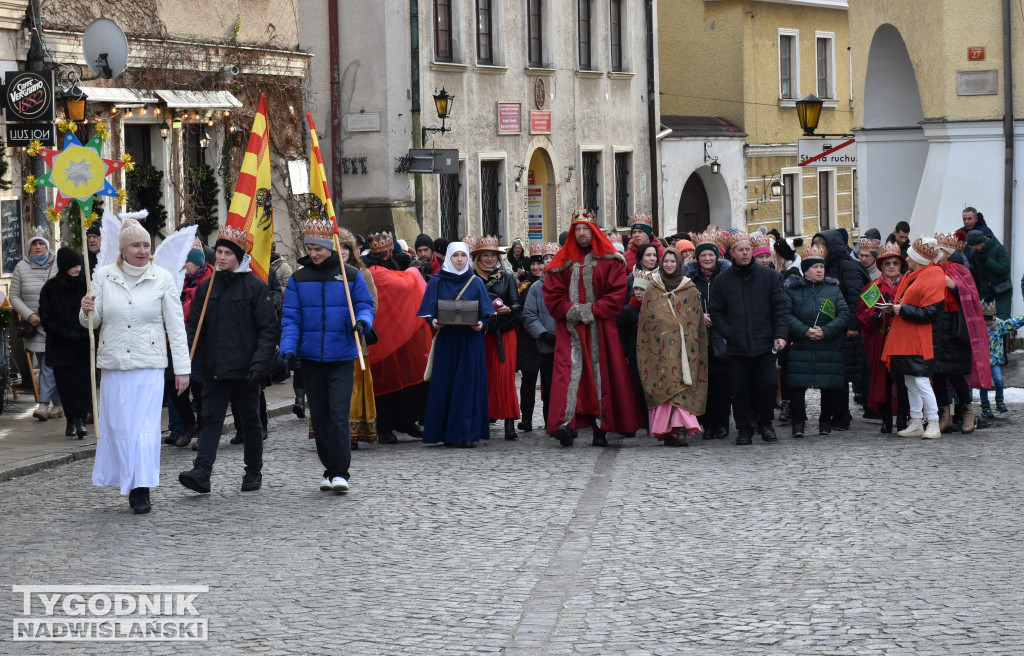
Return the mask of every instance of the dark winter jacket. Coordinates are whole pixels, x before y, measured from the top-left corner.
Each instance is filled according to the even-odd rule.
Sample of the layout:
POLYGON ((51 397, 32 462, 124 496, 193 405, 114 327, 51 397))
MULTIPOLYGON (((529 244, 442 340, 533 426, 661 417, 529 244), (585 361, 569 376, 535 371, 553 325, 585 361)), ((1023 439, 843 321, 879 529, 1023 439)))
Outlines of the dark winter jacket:
POLYGON ((727 354, 731 356, 753 357, 771 352, 775 340, 788 338, 788 300, 782 289, 777 272, 767 267, 752 262, 745 267, 734 265, 720 273, 716 281, 716 293, 712 294, 708 305, 713 323, 727 342, 727 354))
MULTIPOLYGON (((516 365, 518 371, 533 372, 539 371, 541 364, 541 355, 538 349, 537 340, 530 336, 525 327, 525 312, 521 312, 516 322, 520 328, 517 334, 517 354, 516 365)), ((529 296, 530 289, 537 283, 535 281, 528 284, 524 282, 517 290, 524 298, 529 296), (527 285, 524 289, 522 285, 527 285)))
POLYGON ((485 328, 485 333, 492 334, 502 333, 514 330, 518 318, 522 311, 522 306, 518 293, 518 277, 503 270, 496 282, 491 283, 490 279, 483 281, 487 287, 488 293, 492 301, 496 298, 501 298, 502 301, 512 312, 504 315, 495 315, 485 328))
POLYGON ((827 277, 821 282, 813 282, 804 277, 794 277, 787 278, 784 287, 790 302, 788 360, 786 371, 786 384, 791 387, 823 389, 837 389, 845 386, 843 347, 849 311, 836 279, 827 277), (806 338, 807 330, 816 325, 822 329, 826 339, 816 341, 806 338), (820 311, 827 297, 835 306, 835 319, 831 318, 820 311))
POLYGON ((640 307, 627 303, 620 311, 617 319, 617 323, 620 341, 626 356, 627 361, 634 370, 637 366, 637 341, 638 323, 640 311, 640 307))
MULTIPOLYGON (((683 275, 691 279, 699 291, 703 312, 709 314, 710 299, 716 294, 717 281, 722 272, 731 267, 731 263, 723 258, 719 258, 714 272, 710 280, 706 280, 700 273, 698 260, 692 260, 684 263, 683 275)), ((725 340, 721 332, 716 327, 708 328, 709 336, 709 357, 714 359, 714 352, 725 353, 725 340)), ((720 358, 723 362, 725 358, 720 358)))
POLYGON ((528 290, 523 309, 523 326, 528 335, 534 339, 539 353, 544 354, 553 354, 555 349, 554 342, 547 344, 543 335, 550 334, 549 340, 553 340, 556 332, 556 323, 543 299, 543 284, 546 274, 540 277, 528 290))
MULTIPOLYGON (((934 361, 933 359, 931 374, 958 374, 967 375, 971 374, 972 352, 966 319, 962 308, 952 312, 944 310, 939 312, 932 326, 934 361)), ((952 292, 959 307, 959 290, 954 288, 952 292)))
POLYGON ((347 291, 343 282, 337 252, 333 254, 318 265, 313 263, 311 258, 305 257, 297 261, 302 267, 295 271, 290 278, 284 297, 281 324, 281 355, 292 354, 302 359, 324 362, 338 362, 354 360, 358 357, 356 341, 352 334, 352 322, 347 297, 351 296, 356 320, 365 322, 368 333, 374 322, 373 298, 360 271, 351 265, 345 265, 345 275, 348 281, 347 291))
POLYGON ((980 299, 990 295, 995 296, 997 307, 997 316, 1004 320, 1010 317, 1012 294, 1012 286, 1001 294, 996 295, 991 287, 1010 280, 1010 261, 1006 250, 996 237, 990 236, 981 251, 972 251, 973 273, 980 299))
MULTIPOLYGON (((851 251, 842 235, 836 230, 828 230, 818 234, 825 238, 828 250, 825 264, 827 276, 837 280, 848 308, 856 308, 862 290, 871 280, 864 266, 850 256, 851 251)), ((861 328, 855 311, 848 312, 847 329, 858 331, 858 335, 851 338, 843 336, 845 370, 847 382, 861 380, 864 361, 864 354, 862 337, 859 333, 861 328)))
MULTIPOLYGON (((925 360, 921 355, 907 356, 901 356, 892 357, 890 371, 894 374, 921 377, 928 377, 932 376, 935 360, 933 359, 925 360)), ((900 317, 905 320, 914 323, 935 323, 944 310, 944 302, 940 302, 922 307, 906 304, 901 304, 900 317)), ((933 355, 935 347, 933 342, 933 355)))
MULTIPOLYGON (((210 298, 199 336, 199 347, 203 352, 203 380, 245 380, 250 371, 261 377, 268 375, 276 353, 279 330, 267 285, 250 271, 248 266, 249 256, 245 256, 241 265, 234 271, 217 271, 214 276, 200 284, 193 302, 194 307, 202 308, 208 293, 210 298)), ((187 328, 188 343, 193 344, 202 312, 190 312, 187 328)))
POLYGON ((45 362, 52 367, 62 367, 75 366, 88 367, 90 346, 88 329, 82 326, 79 320, 82 299, 87 293, 84 271, 73 278, 63 272, 48 280, 41 289, 38 310, 39 317, 46 332, 45 362))

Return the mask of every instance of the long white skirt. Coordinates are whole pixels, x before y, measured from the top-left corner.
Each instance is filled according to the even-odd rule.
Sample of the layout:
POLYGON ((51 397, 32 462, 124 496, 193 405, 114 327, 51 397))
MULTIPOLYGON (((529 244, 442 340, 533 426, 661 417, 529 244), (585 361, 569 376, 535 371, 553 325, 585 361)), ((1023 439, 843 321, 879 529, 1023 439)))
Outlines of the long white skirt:
POLYGON ((164 369, 114 370, 103 369, 99 397, 99 435, 93 473, 93 485, 101 487, 119 487, 124 496, 137 487, 155 487, 159 485, 161 434, 161 414, 165 373, 164 369))

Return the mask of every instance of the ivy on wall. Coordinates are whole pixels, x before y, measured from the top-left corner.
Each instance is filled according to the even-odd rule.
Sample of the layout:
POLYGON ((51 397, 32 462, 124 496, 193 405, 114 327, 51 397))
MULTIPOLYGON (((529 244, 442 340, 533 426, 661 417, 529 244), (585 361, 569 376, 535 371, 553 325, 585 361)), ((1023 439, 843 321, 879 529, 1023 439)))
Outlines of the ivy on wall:
POLYGON ((204 243, 211 233, 217 230, 219 222, 218 209, 218 193, 219 189, 213 169, 205 164, 187 166, 186 175, 186 188, 187 192, 186 205, 188 209, 187 216, 197 224, 199 233, 204 243))
POLYGON ((162 201, 163 194, 162 190, 164 173, 149 165, 136 164, 133 170, 126 174, 126 189, 128 193, 128 203, 126 209, 129 211, 148 210, 149 214, 141 223, 151 235, 158 235, 163 238, 163 231, 168 215, 162 201))

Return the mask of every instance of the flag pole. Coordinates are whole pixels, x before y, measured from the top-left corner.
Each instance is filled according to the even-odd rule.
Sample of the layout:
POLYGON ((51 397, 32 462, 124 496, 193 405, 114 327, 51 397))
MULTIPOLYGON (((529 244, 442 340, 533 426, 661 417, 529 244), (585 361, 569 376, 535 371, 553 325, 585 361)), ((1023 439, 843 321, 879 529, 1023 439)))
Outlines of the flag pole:
MULTIPOLYGON (((340 245, 337 232, 333 236, 335 251, 338 253, 341 272, 345 289, 345 294, 352 324, 354 327, 356 324, 356 320, 348 282, 345 263, 341 258, 340 245)), ((365 371, 366 367, 362 353, 362 342, 357 336, 356 340, 357 352, 361 370, 365 371)), ((328 197, 328 203, 332 202, 328 197)))
POLYGON ((191 361, 194 357, 206 312, 209 299, 211 295, 212 288, 217 270, 215 266, 209 280, 210 284, 206 293, 197 326, 196 332, 190 350, 190 359, 191 361))
MULTIPOLYGON (((94 313, 91 309, 87 314, 90 352, 90 388, 93 412, 94 433, 98 441, 100 435, 99 408, 98 404, 96 380, 96 349, 94 329, 94 313)), ((84 251, 83 266, 86 282, 87 294, 91 292, 91 274, 88 255, 87 229, 85 223, 84 216, 81 224, 83 251, 84 251)))

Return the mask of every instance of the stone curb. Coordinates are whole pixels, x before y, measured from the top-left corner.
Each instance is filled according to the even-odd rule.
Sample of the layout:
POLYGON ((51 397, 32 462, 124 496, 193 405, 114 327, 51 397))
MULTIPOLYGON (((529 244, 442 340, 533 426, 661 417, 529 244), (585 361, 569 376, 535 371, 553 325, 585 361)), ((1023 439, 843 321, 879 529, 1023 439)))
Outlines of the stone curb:
MULTIPOLYGON (((80 460, 95 458, 96 445, 90 445, 68 451, 64 450, 54 453, 37 456, 5 465, 0 471, 0 482, 8 481, 17 478, 80 460)), ((286 415, 291 413, 292 403, 288 402, 278 405, 268 405, 268 419, 286 415)), ((234 425, 225 423, 225 431, 234 429, 234 425)))

